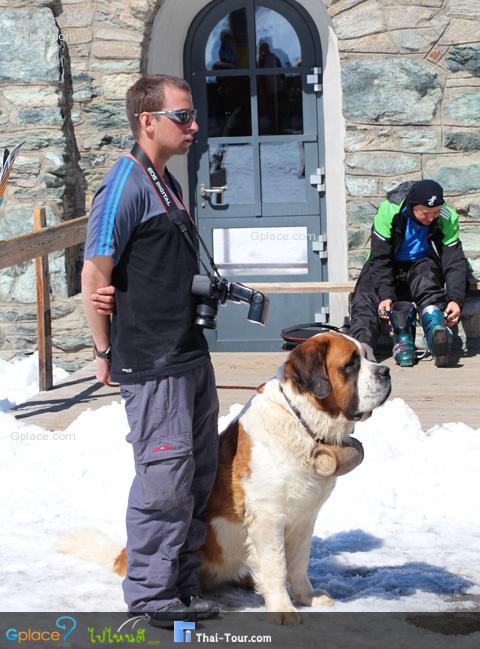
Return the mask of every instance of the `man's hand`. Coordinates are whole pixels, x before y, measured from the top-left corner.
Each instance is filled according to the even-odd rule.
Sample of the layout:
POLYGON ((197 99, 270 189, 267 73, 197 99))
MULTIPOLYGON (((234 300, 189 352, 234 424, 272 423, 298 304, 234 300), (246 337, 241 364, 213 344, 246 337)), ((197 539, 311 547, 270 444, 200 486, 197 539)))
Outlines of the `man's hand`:
POLYGON ((457 324, 459 320, 461 312, 460 306, 454 301, 450 301, 447 305, 444 313, 446 318, 446 323, 449 327, 457 324))
POLYGON ((109 316, 113 314, 115 310, 115 290, 114 286, 110 285, 109 286, 98 288, 96 292, 91 295, 92 304, 95 309, 100 315, 109 316))
POLYGON ((96 364, 97 368, 96 375, 97 380, 101 383, 110 384, 110 361, 106 359, 98 358, 97 356, 96 360, 96 364))
POLYGON ((389 318, 389 313, 391 309, 393 302, 391 299, 384 299, 379 303, 378 308, 378 316, 382 319, 388 320, 389 318))

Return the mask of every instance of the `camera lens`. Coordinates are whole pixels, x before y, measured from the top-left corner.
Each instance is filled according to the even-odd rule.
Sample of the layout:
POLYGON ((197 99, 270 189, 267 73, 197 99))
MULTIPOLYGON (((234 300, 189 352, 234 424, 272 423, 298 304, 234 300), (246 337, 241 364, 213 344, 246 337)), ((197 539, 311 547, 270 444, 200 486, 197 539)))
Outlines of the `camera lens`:
POLYGON ((194 322, 194 324, 200 327, 210 329, 216 329, 216 318, 218 310, 218 301, 209 299, 198 299, 196 307, 196 316, 194 322))

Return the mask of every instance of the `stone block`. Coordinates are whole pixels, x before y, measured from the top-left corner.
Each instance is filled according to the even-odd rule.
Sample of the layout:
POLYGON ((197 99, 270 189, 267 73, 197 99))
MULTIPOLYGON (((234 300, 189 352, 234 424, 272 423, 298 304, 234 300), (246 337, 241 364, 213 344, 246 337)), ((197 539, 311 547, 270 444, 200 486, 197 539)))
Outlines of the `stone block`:
POLYGON ((84 3, 65 5, 67 6, 62 6, 62 10, 57 17, 57 22, 63 32, 63 30, 68 27, 87 27, 92 25, 95 11, 95 3, 84 2, 84 3))
POLYGON ((26 107, 18 110, 13 122, 16 126, 25 126, 29 127, 36 126, 57 126, 61 128, 64 122, 64 118, 59 107, 43 107, 39 108, 35 107, 26 107))
POLYGON ((88 331, 80 332, 77 330, 71 330, 73 331, 62 334, 57 334, 53 333, 52 340, 52 346, 65 352, 77 352, 84 349, 92 350, 92 339, 90 334, 88 331))
POLYGON ((348 256, 348 276, 349 280, 355 280, 357 279, 370 251, 368 249, 361 252, 355 252, 349 251, 348 256))
POLYGON ((468 211, 468 217, 473 220, 480 221, 480 202, 476 203, 472 202, 469 206, 468 211))
POLYGON ((331 0, 325 3, 329 9, 329 13, 332 17, 349 9, 359 4, 365 0, 331 0))
MULTIPOLYGON (((140 20, 145 21, 151 18, 151 16, 157 5, 156 0, 128 0, 128 6, 130 11, 134 16, 140 20)), ((358 2, 362 0, 349 0, 355 2, 358 2)))
POLYGON ((398 141, 398 148, 402 151, 409 151, 423 153, 435 152, 441 147, 441 129, 432 126, 428 128, 400 128, 396 130, 398 141))
POLYGON ((12 180, 16 177, 23 175, 26 175, 30 177, 38 175, 40 169, 41 161, 38 159, 29 158, 22 156, 23 157, 18 156, 15 163, 10 180, 12 180))
POLYGON ((426 7, 416 4, 411 6, 394 5, 384 7, 384 13, 387 26, 389 30, 400 30, 404 29, 409 30, 420 27, 434 28, 439 36, 448 24, 449 19, 438 12, 436 7, 426 7))
POLYGON ((477 224, 462 224, 461 226, 460 235, 463 247, 465 251, 480 251, 480 231, 477 224))
POLYGON ((347 120, 358 123, 395 124, 404 124, 413 125, 431 122, 435 116, 442 96, 442 90, 436 75, 428 65, 410 59, 385 57, 381 59, 370 58, 346 63, 343 68, 342 76, 344 115, 347 120))
POLYGON ((339 52, 370 53, 399 53, 399 48, 395 41, 390 33, 384 32, 358 38, 346 39, 339 40, 339 52))
POLYGON ((445 144, 446 148, 458 151, 473 151, 480 150, 480 132, 473 130, 472 131, 462 132, 454 132, 446 133, 445 144))
POLYGON ((380 150, 385 147, 390 148, 393 136, 391 127, 385 127, 381 128, 355 126, 347 130, 345 138, 345 152, 365 151, 369 149, 380 150))
POLYGON ((386 27, 381 7, 377 0, 368 0, 359 6, 348 10, 333 18, 333 23, 337 37, 340 39, 350 39, 386 31, 386 27))
POLYGON ((84 109, 86 113, 93 115, 96 129, 101 130, 107 129, 110 131, 119 128, 125 128, 129 126, 126 114, 124 102, 110 103, 105 102, 101 103, 91 103, 86 105, 84 109))
POLYGON ((443 117, 444 124, 452 124, 470 126, 475 126, 480 125, 480 88, 466 88, 462 90, 456 89, 448 89, 443 104, 443 117))
POLYGON ((94 31, 95 39, 112 42, 133 43, 137 44, 142 42, 143 34, 131 29, 117 27, 106 22, 104 23, 96 23, 94 31))
POLYGON ((423 7, 435 7, 440 8, 445 0, 383 0, 383 5, 387 7, 390 6, 395 6, 395 7, 399 5, 404 6, 413 5, 423 7))
POLYGON ((2 54, 0 58, 0 81, 35 81, 56 82, 60 77, 60 65, 58 39, 58 29, 50 8, 30 8, 7 9, 3 8, 0 13, 0 50, 2 54))
POLYGON ((365 248, 367 242, 370 236, 370 232, 365 230, 355 230, 349 229, 347 233, 347 238, 348 250, 356 250, 365 248))
POLYGON ((385 175, 395 175, 409 173, 420 170, 420 160, 418 156, 389 152, 370 152, 368 153, 357 153, 347 154, 346 159, 346 167, 348 172, 356 172, 364 174, 385 175))
POLYGON ((437 42, 439 35, 438 31, 434 29, 414 29, 410 30, 406 29, 404 30, 390 31, 391 37, 395 43, 398 50, 408 52, 426 52, 430 51, 431 47, 437 42))
MULTIPOLYGON (((41 132, 36 130, 24 134, 25 142, 23 145, 22 150, 26 151, 31 150, 37 150, 54 146, 56 147, 65 145, 65 139, 62 132, 53 130, 45 132, 41 132)), ((10 136, 4 133, 0 133, 0 148, 11 148, 18 144, 19 139, 18 135, 10 136)))
POLYGON ((141 51, 140 41, 133 42, 131 41, 94 41, 92 45, 92 54, 97 59, 111 59, 115 60, 120 59, 140 59, 141 51))
POLYGON ((59 102, 59 98, 56 87, 35 86, 30 84, 27 86, 7 86, 2 88, 2 93, 9 102, 15 105, 22 106, 32 106, 32 97, 35 98, 35 108, 57 106, 59 102))
POLYGON ((126 74, 122 74, 110 75, 106 75, 102 77, 103 91, 103 95, 106 100, 125 100, 127 90, 138 78, 138 74, 126 74))
MULTIPOLYGON (((473 76, 480 77, 480 47, 455 47, 450 49, 445 59, 450 70, 454 72, 470 72, 473 76)), ((480 37, 480 24, 479 26, 479 39, 480 37)))
POLYGON ((347 202, 347 222, 349 226, 356 226, 370 231, 377 209, 373 203, 369 202, 347 202))
POLYGON ((438 181, 443 187, 446 194, 461 194, 465 192, 469 192, 480 191, 480 154, 474 153, 469 154, 449 154, 430 159, 424 161, 424 177, 432 178, 438 181))
MULTIPOLYGON (((453 18, 444 33, 439 40, 439 45, 457 45, 465 43, 475 43, 479 41, 479 26, 477 21, 473 20, 467 20, 459 18, 453 18)), ((457 0, 453 0, 455 3, 457 0)))
POLYGON ((140 73, 140 58, 133 59, 115 60, 116 59, 108 60, 99 60, 93 61, 90 65, 90 69, 101 73, 102 74, 106 73, 135 72, 140 73))
POLYGON ((349 175, 346 175, 345 179, 348 193, 352 196, 369 196, 376 195, 378 190, 378 179, 374 177, 365 177, 349 175))
POLYGON ((456 16, 475 19, 480 21, 480 0, 447 0, 446 5, 446 11, 449 16, 456 16))

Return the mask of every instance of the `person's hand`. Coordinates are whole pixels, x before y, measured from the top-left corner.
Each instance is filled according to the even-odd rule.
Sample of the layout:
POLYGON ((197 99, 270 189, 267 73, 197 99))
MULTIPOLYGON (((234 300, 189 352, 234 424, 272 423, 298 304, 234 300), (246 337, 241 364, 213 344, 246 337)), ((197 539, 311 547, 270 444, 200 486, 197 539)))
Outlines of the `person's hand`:
POLYGON ((387 321, 389 317, 389 313, 391 309, 393 302, 391 299, 384 299, 379 303, 378 308, 378 316, 382 319, 386 319, 387 321))
POLYGON ((110 384, 110 360, 97 357, 96 359, 96 364, 97 368, 96 375, 97 380, 101 383, 110 384))
POLYGON ((91 295, 91 300, 95 309, 100 315, 109 316, 113 314, 115 310, 115 290, 114 286, 110 285, 98 289, 95 293, 91 295))
POLYGON ((461 312, 460 306, 454 301, 450 301, 447 305, 444 313, 446 318, 446 323, 449 327, 457 324, 459 320, 461 312))

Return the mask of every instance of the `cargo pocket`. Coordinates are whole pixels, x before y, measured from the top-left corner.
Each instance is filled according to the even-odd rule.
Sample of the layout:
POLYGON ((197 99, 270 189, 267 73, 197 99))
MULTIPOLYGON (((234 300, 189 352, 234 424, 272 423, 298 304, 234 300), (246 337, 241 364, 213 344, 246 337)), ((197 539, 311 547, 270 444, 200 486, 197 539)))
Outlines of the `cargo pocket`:
POLYGON ((191 490, 194 471, 194 461, 192 455, 187 455, 167 458, 157 461, 137 465, 137 471, 140 477, 144 496, 144 501, 146 509, 153 509, 166 512, 174 508, 181 508, 189 504, 192 498, 191 490))

